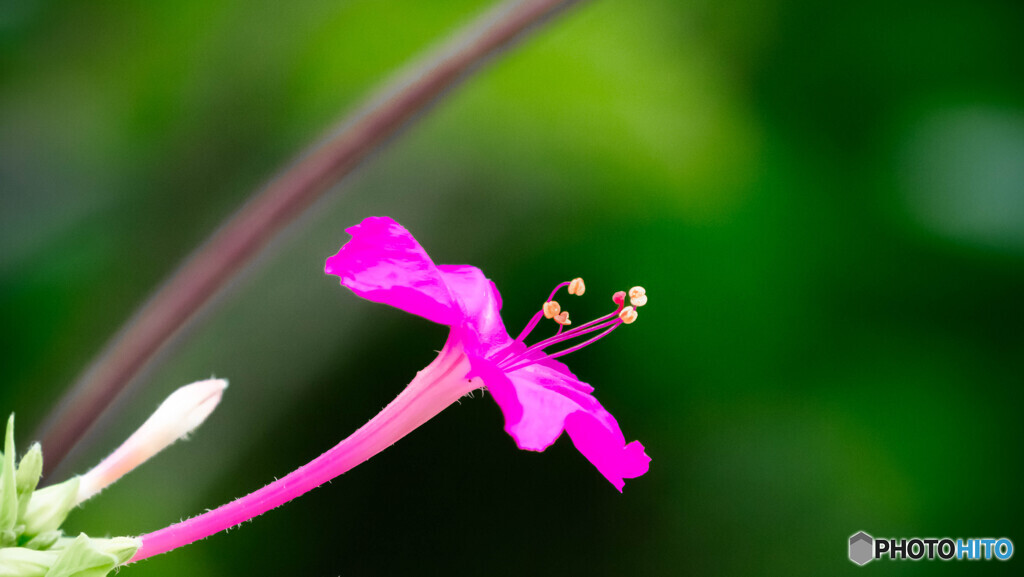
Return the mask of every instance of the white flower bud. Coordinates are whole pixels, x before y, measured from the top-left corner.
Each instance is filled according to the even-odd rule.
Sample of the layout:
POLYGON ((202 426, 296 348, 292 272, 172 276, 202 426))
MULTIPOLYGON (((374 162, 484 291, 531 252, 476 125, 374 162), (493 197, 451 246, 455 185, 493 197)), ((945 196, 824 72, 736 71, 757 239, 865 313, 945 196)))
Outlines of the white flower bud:
POLYGON ((137 431, 115 451, 92 470, 81 476, 77 504, 87 500, 124 475, 195 429, 210 415, 220 401, 223 391, 227 386, 227 381, 220 379, 210 379, 181 387, 169 396, 137 431))

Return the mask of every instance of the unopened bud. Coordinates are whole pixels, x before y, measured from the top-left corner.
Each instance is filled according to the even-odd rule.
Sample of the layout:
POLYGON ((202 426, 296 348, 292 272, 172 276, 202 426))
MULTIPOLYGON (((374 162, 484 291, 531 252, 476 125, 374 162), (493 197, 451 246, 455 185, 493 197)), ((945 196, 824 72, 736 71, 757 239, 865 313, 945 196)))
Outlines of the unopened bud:
POLYGON ((220 379, 210 379, 181 387, 169 396, 140 428, 114 452, 93 469, 80 477, 81 483, 76 503, 85 501, 168 446, 185 436, 201 424, 211 413, 220 401, 223 391, 227 386, 227 381, 220 379))
POLYGON ((3 445, 3 452, 0 467, 0 540, 6 546, 17 533, 13 531, 18 521, 18 505, 15 460, 14 425, 14 416, 12 413, 7 422, 6 432, 3 445))
POLYGON ((618 291, 613 294, 612 301, 621 307, 624 303, 627 295, 624 291, 618 291))
POLYGON ((43 462, 41 447, 39 443, 34 443, 29 450, 21 459, 18 465, 16 479, 16 489, 18 497, 18 504, 19 518, 24 516, 30 499, 41 477, 43 462))

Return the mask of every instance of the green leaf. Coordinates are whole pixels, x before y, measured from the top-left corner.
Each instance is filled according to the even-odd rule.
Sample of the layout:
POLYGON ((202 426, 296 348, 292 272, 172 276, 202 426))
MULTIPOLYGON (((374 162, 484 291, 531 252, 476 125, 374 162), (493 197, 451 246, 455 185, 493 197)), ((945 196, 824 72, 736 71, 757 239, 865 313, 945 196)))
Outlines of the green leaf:
POLYGON ((41 489, 34 492, 30 501, 23 519, 26 526, 24 534, 33 537, 42 533, 59 529, 69 513, 74 507, 76 502, 79 484, 79 478, 76 476, 62 483, 41 489))
POLYGON ((16 471, 14 463, 15 456, 14 443, 14 415, 12 414, 8 421, 4 446, 3 470, 0 474, 0 531, 9 531, 13 529, 18 519, 18 503, 16 481, 16 471))
POLYGON ((41 447, 39 443, 34 443, 20 461, 17 470, 16 483, 18 498, 18 506, 19 518, 24 517, 33 492, 38 484, 42 472, 43 460, 41 447))
POLYGON ((60 552, 56 561, 45 575, 45 577, 104 577, 118 565, 118 558, 114 555, 99 550, 92 541, 83 532, 67 548, 60 552))

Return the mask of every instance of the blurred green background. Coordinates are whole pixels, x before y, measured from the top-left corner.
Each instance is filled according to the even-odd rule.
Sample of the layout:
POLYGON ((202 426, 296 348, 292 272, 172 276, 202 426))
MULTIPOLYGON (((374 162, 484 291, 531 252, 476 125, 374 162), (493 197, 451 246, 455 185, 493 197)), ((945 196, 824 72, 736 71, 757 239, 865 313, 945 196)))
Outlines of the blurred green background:
MULTIPOLYGON (((118 403, 63 473, 83 472, 128 435, 177 386, 216 374, 232 382, 219 409, 201 429, 73 514, 65 528, 95 534, 142 534, 224 503, 289 472, 346 436, 385 405, 443 345, 443 327, 357 298, 322 273, 323 260, 348 239, 343 229, 370 215, 391 215, 411 230, 439 263, 475 263, 502 289, 506 324, 518 331, 554 284, 581 275, 588 295, 570 303, 574 320, 605 313, 611 292, 642 283, 651 297, 637 323, 567 360, 653 458, 650 472, 618 494, 564 438, 542 455, 516 450, 491 399, 464 401, 344 477, 240 528, 127 569, 125 575, 647 575, 1020 574, 1020 553, 1008 562, 875 562, 862 569, 847 561, 847 537, 861 529, 876 536, 1008 537, 1023 547, 1020 495, 1024 350, 1024 4, 1012 0, 825 3, 797 0, 747 2, 598 0, 577 6, 475 75, 376 155, 274 244, 118 403)), ((0 1, 0 409, 17 412, 21 449, 62 392, 150 292, 251 193, 407 62, 485 9, 488 2, 194 0, 141 2, 0 1)))

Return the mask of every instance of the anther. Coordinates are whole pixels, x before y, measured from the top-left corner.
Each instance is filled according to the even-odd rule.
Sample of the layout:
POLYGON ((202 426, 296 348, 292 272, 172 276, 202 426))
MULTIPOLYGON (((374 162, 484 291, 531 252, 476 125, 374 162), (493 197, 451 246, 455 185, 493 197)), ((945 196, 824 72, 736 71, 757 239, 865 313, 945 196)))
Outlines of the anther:
POLYGON ((645 305, 647 301, 646 292, 644 288, 639 286, 636 286, 629 290, 630 302, 634 307, 640 307, 645 305))
POLYGON ((618 291, 613 294, 612 299, 614 303, 620 306, 624 304, 627 294, 623 291, 618 291))
POLYGON ((636 320, 638 316, 637 312, 633 306, 627 306, 618 315, 624 324, 631 324, 636 320))
POLYGON ((544 303, 542 308, 545 318, 550 319, 555 318, 561 311, 559 303, 556 301, 549 301, 544 303))
POLYGON ((582 278, 577 277, 570 282, 568 289, 569 294, 579 296, 583 295, 586 287, 582 278))
POLYGON ((562 311, 562 312, 554 316, 554 320, 559 324, 565 326, 571 325, 571 322, 569 320, 569 313, 566 311, 562 311))

